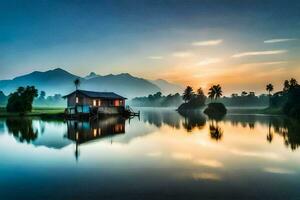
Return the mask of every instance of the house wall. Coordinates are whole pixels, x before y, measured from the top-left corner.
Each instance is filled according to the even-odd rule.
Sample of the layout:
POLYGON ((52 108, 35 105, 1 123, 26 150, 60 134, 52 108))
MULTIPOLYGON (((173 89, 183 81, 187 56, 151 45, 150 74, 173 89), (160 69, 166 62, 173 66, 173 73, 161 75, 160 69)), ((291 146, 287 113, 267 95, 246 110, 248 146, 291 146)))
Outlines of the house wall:
POLYGON ((97 107, 102 109, 98 111, 102 111, 102 113, 109 113, 114 114, 120 112, 119 108, 120 108, 124 109, 125 105, 125 100, 119 99, 110 100, 97 98, 90 98, 83 95, 79 93, 75 94, 75 93, 68 97, 67 102, 68 108, 71 108, 76 106, 77 105, 82 105, 77 107, 77 112, 83 113, 89 112, 88 106, 89 107, 97 107), (78 99, 78 103, 76 103, 76 96, 78 99), (94 104, 94 100, 96 100, 96 105, 94 104))
POLYGON ((68 107, 72 107, 76 106, 76 97, 78 97, 78 101, 77 105, 88 105, 92 106, 93 104, 92 100, 89 98, 79 93, 75 94, 75 93, 69 96, 67 101, 68 107))

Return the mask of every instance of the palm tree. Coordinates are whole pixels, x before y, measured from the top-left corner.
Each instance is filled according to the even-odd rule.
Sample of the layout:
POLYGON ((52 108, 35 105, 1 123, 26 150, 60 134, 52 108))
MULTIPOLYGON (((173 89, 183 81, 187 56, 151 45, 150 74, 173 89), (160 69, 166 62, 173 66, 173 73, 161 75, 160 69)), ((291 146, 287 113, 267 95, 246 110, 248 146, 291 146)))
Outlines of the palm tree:
POLYGON ((269 107, 271 103, 271 92, 272 92, 274 88, 272 84, 270 83, 266 85, 266 90, 268 91, 269 95, 269 107))
POLYGON ((213 100, 215 96, 215 92, 213 86, 209 88, 208 96, 211 100, 212 101, 213 100))
POLYGON ((74 80, 74 84, 76 88, 77 91, 79 87, 81 83, 81 82, 79 78, 77 78, 74 80))
POLYGON ((221 86, 218 84, 219 85, 214 85, 209 88, 208 96, 212 101, 212 99, 216 99, 221 97, 223 93, 221 86))
POLYGON ((185 90, 184 91, 183 96, 183 100, 186 102, 191 100, 194 94, 193 89, 191 86, 187 86, 185 90))
POLYGON ((218 83, 218 85, 213 86, 215 91, 215 99, 220 98, 223 94, 223 92, 221 87, 218 83))
POLYGON ((197 95, 199 96, 203 96, 204 94, 204 93, 201 87, 198 89, 197 90, 197 95))

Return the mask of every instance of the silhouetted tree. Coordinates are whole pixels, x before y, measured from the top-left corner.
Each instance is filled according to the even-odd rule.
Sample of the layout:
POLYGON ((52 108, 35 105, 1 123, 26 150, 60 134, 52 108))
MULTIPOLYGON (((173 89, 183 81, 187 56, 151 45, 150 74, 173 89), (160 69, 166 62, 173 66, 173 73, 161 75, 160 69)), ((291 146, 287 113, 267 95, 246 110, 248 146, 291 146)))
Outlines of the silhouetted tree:
POLYGON ((0 105, 6 105, 7 100, 7 96, 1 91, 0 92, 0 105))
POLYGON ((79 87, 81 83, 81 82, 79 78, 77 78, 74 80, 74 84, 76 88, 77 91, 79 87))
POLYGON ((41 91, 39 97, 40 100, 45 100, 46 94, 46 92, 45 91, 41 91))
POLYGON ((271 104, 271 92, 272 92, 274 88, 272 84, 270 83, 266 85, 266 90, 268 91, 269 95, 269 107, 271 104))
POLYGON ((185 90, 184 91, 183 96, 183 100, 186 102, 191 100, 194 95, 193 88, 191 86, 187 86, 185 90))
POLYGON ((246 91, 242 91, 241 96, 243 97, 247 96, 248 93, 246 91))
POLYGON ((295 78, 291 78, 290 81, 290 89, 291 89, 295 88, 298 84, 297 80, 295 78))
POLYGON ((221 97, 223 93, 221 86, 218 84, 219 85, 214 85, 209 88, 208 96, 211 100, 213 99, 217 99, 221 97))
POLYGON ((32 105, 34 98, 38 96, 38 90, 33 86, 27 86, 26 88, 22 87, 19 87, 16 92, 10 94, 6 108, 7 111, 10 112, 20 112, 18 113, 30 112, 32 109, 32 105))
POLYGON ((289 91, 290 87, 290 83, 289 80, 285 80, 284 83, 283 91, 285 92, 289 91))
POLYGON ((208 96, 211 100, 212 101, 213 100, 215 96, 215 92, 213 86, 209 88, 208 96))
POLYGON ((221 87, 219 84, 214 86, 215 94, 215 99, 216 99, 220 98, 223 94, 223 92, 221 87))
POLYGON ((197 96, 203 96, 204 94, 204 93, 201 87, 197 89, 197 96))

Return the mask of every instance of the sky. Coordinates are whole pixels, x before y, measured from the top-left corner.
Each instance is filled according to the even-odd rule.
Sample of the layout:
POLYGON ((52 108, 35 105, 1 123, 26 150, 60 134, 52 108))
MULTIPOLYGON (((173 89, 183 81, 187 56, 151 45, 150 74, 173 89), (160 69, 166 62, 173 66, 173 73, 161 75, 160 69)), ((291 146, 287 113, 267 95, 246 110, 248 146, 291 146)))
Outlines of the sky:
POLYGON ((226 95, 234 92, 249 91, 264 92, 266 84, 270 82, 275 86, 275 90, 281 90, 283 80, 293 77, 300 80, 300 1, 286 0, 179 0, 147 0, 67 1, 60 0, 14 1, 0 1, 0 79, 8 79, 37 70, 44 71, 59 67, 78 75, 84 76, 91 72, 103 75, 110 74, 127 73, 149 79, 156 79, 160 78, 186 86, 190 85, 195 88, 202 87, 205 91, 211 84, 221 84, 226 95))

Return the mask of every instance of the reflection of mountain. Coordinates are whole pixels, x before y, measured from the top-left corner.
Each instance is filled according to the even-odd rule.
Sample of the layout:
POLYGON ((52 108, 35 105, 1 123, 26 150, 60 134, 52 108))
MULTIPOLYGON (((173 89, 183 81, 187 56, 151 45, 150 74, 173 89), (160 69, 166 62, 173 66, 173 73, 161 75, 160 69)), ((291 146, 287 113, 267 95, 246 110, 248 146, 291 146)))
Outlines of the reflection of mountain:
POLYGON ((167 109, 145 109, 147 110, 143 110, 142 115, 144 122, 149 122, 147 123, 152 124, 158 127, 160 127, 163 125, 167 125, 173 128, 180 129, 182 126, 186 131, 190 132, 195 128, 201 129, 205 126, 206 120, 205 115, 204 115, 200 112, 191 112, 178 114, 176 111, 167 109))
POLYGON ((172 110, 168 109, 160 109, 162 110, 154 109, 145 109, 147 110, 143 110, 142 115, 143 121, 154 125, 158 127, 160 127, 163 125, 167 125, 173 128, 179 129, 180 127, 181 118, 180 115, 172 110))
POLYGON ((66 134, 67 130, 66 123, 62 121, 50 121, 34 120, 33 122, 33 126, 38 130, 39 134, 38 138, 34 141, 31 143, 35 146, 44 146, 48 148, 59 149, 63 148, 72 143, 72 142, 65 137, 63 136, 66 134))

